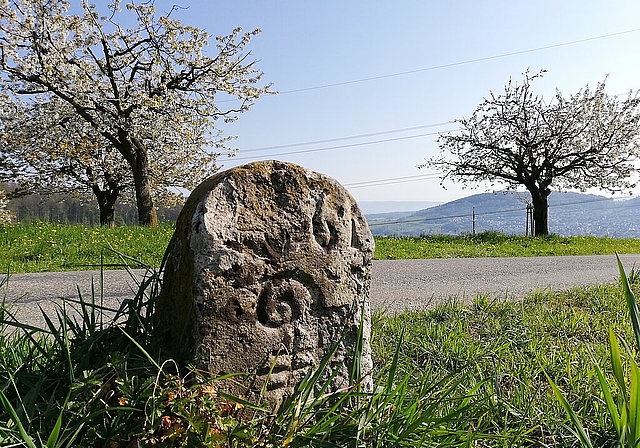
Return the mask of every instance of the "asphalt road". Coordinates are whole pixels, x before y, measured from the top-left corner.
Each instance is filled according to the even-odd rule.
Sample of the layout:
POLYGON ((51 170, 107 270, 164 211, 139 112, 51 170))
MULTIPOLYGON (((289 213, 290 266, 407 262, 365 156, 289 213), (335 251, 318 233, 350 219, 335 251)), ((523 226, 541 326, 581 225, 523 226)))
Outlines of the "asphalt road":
MULTIPOLYGON (((441 259, 374 261, 371 298, 372 308, 382 307, 391 312, 422 308, 432 306, 450 298, 469 300, 481 293, 496 298, 520 299, 533 291, 546 289, 561 290, 577 286, 583 286, 616 282, 619 277, 618 265, 614 255, 606 256, 583 256, 504 258, 441 259)), ((640 265, 640 254, 620 256, 626 271, 630 271, 634 264, 640 265)))
MULTIPOLYGON (((371 290, 372 309, 382 308, 390 312, 429 307, 451 298, 470 300, 478 294, 517 300, 536 289, 550 289, 559 290, 577 286, 615 282, 619 275, 615 256, 603 256, 453 259, 393 260, 374 261, 371 290)), ((96 298, 100 297, 100 271, 14 274, 0 288, 0 297, 4 296, 9 303, 14 303, 14 311, 21 321, 36 325, 43 323, 39 306, 50 314, 55 308, 55 304, 62 297, 77 300, 79 292, 86 298, 91 298, 92 282, 96 298)), ((122 300, 133 297, 138 288, 138 283, 144 275, 144 271, 133 271, 133 277, 125 271, 104 271, 104 306, 116 308, 122 300)), ((640 266, 640 255, 621 255, 627 273, 635 263, 640 266)))

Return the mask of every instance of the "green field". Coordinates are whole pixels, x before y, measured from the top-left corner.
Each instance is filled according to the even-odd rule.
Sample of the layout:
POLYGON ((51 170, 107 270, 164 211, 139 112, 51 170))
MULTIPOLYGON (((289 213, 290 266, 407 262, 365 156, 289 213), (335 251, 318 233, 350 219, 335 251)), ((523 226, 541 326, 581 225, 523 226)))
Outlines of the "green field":
MULTIPOLYGON (((153 336, 152 306, 158 284, 151 283, 145 293, 133 298, 120 323, 101 322, 91 304, 76 304, 84 317, 78 321, 68 319, 63 309, 44 331, 26 327, 12 319, 10 306, 0 307, 0 446, 51 447, 174 447, 181 446, 234 447, 420 447, 443 446, 506 447, 528 446, 579 447, 579 427, 585 436, 584 446, 635 446, 631 439, 640 437, 640 368, 633 362, 640 348, 632 324, 637 308, 630 314, 622 285, 606 285, 571 289, 563 292, 537 291, 514 303, 478 296, 470 303, 450 302, 432 309, 395 315, 375 314, 373 318, 374 393, 362 395, 356 387, 314 400, 308 394, 317 384, 312 376, 288 405, 274 414, 240 398, 217 393, 216 378, 183 365, 176 367, 153 336), (574 423, 551 386, 556 384, 573 412, 574 423)), ((103 262, 114 265, 121 262, 112 249, 157 267, 173 229, 169 226, 153 229, 139 228, 97 229, 42 224, 0 228, 0 253, 12 261, 2 269, 27 271, 88 268, 103 262)), ((538 239, 486 234, 473 237, 377 238, 377 258, 585 254, 640 251, 635 240, 551 237, 538 239)), ((640 290, 640 274, 634 267, 628 273, 632 291, 640 290)))
POLYGON ((77 225, 68 226, 41 222, 25 225, 0 226, 0 271, 13 273, 95 269, 103 265, 108 268, 120 268, 123 262, 120 254, 130 257, 145 265, 159 268, 165 250, 174 230, 174 224, 163 224, 156 228, 122 226, 111 229, 104 227, 88 227, 77 225))
MULTIPOLYGON (((111 229, 100 227, 70 226, 46 223, 36 223, 27 225, 0 226, 0 271, 13 273, 94 269, 102 264, 108 268, 116 268, 122 265, 121 253, 146 265, 158 268, 175 226, 169 223, 154 229, 134 226, 124 226, 111 229)), ((375 259, 484 257, 541 256, 564 255, 586 255, 622 253, 640 253, 640 239, 620 239, 583 236, 577 237, 566 237, 552 236, 541 238, 518 236, 508 236, 496 233, 485 233, 472 236, 380 237, 376 238, 375 259)))
POLYGON ((604 255, 617 253, 640 253, 640 239, 630 238, 622 239, 588 236, 561 237, 552 235, 544 237, 510 236, 492 232, 473 235, 458 236, 438 235, 433 235, 421 237, 390 237, 376 238, 376 259, 451 258, 496 257, 566 256, 573 255, 604 255))

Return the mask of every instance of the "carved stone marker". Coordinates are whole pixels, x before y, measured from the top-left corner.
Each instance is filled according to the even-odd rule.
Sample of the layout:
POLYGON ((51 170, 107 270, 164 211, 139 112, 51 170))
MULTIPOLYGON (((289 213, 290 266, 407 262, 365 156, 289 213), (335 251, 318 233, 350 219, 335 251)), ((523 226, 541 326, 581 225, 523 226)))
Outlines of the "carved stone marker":
MULTIPOLYGON (((354 199, 333 179, 290 163, 267 161, 252 163, 225 171, 208 179, 193 191, 178 219, 175 232, 165 255, 163 288, 157 306, 157 327, 166 332, 177 357, 193 360, 197 366, 215 374, 245 372, 253 375, 232 391, 253 398, 267 380, 265 399, 275 407, 279 406, 311 368, 317 367, 324 356, 334 345, 339 344, 328 370, 340 369, 330 391, 347 386, 359 325, 363 322, 362 373, 366 376, 371 373, 369 290, 374 241, 365 219, 354 199)), ((364 390, 372 388, 370 375, 363 383, 364 390)))

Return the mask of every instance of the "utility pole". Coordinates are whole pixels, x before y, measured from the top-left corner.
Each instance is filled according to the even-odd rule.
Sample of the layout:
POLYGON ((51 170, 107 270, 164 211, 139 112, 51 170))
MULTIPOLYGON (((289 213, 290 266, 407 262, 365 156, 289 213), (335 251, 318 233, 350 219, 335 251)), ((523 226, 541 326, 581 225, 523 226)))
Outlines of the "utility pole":
POLYGON ((533 210, 533 205, 529 203, 528 203, 526 207, 526 226, 525 235, 527 236, 531 235, 532 236, 534 235, 534 231, 533 210), (531 232, 529 235, 529 230, 531 230, 531 232))
POLYGON ((475 237, 476 231, 476 226, 475 211, 475 207, 473 207, 472 210, 472 235, 474 235, 475 237))

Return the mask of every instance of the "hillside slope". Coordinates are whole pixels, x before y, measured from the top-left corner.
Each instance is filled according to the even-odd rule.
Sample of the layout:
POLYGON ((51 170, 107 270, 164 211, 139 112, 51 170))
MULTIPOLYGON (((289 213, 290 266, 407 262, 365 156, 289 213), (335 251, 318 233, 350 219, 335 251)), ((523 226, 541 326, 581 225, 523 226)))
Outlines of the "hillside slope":
MULTIPOLYGON (((498 192, 477 194, 444 204, 418 211, 409 215, 395 219, 371 216, 368 221, 374 235, 394 235, 417 236, 423 234, 456 234, 471 233, 473 229, 473 216, 475 212, 475 232, 497 231, 509 234, 524 234, 526 227, 526 205, 529 199, 528 193, 518 192, 498 192)), ((567 236, 572 235, 588 235, 622 237, 640 237, 640 198, 626 199, 614 199, 596 195, 567 192, 553 192, 549 198, 549 228, 551 233, 567 236)))

